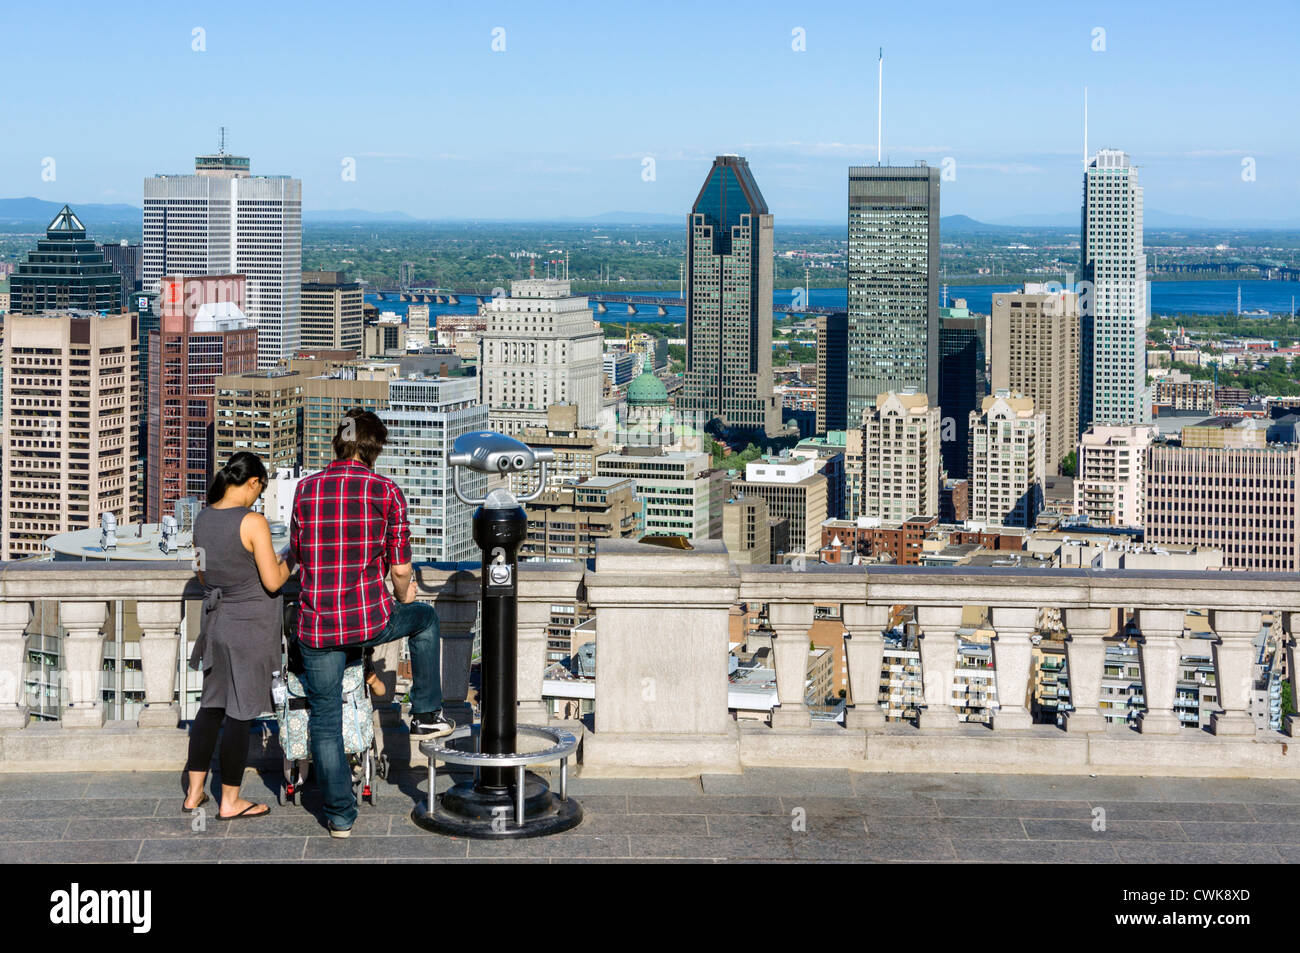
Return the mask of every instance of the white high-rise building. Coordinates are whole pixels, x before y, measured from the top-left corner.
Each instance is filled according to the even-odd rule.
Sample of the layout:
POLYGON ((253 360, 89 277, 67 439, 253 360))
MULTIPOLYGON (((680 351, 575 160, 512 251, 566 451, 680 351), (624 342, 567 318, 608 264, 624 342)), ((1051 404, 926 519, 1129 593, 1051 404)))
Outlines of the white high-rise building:
POLYGON ((167 274, 215 275, 240 274, 247 276, 246 315, 258 331, 258 368, 269 369, 299 350, 300 326, 302 217, 301 180, 285 176, 251 176, 248 158, 221 153, 197 157, 195 175, 156 175, 143 181, 143 290, 157 293, 160 279, 167 274))
POLYGON ((577 427, 597 427, 602 406, 602 374, 603 334, 593 318, 586 296, 571 296, 569 280, 529 279, 511 282, 511 296, 494 298, 481 305, 480 315, 488 320, 481 339, 480 377, 483 403, 488 406, 492 428, 518 437, 525 427, 546 426, 548 406, 566 402, 578 406, 577 427))
POLYGON ((1000 391, 994 396, 984 398, 981 409, 970 413, 970 502, 972 519, 994 525, 1033 528, 1043 505, 1043 484, 1045 469, 1045 414, 1036 411, 1032 398, 1011 396, 1005 391, 1000 391))
POLYGON ((886 392, 877 396, 873 407, 863 413, 862 424, 847 431, 846 455, 847 513, 850 518, 865 516, 900 522, 913 517, 937 516, 939 512, 941 408, 930 405, 927 394, 886 392))
POLYGON ((1138 185, 1138 172, 1126 152, 1101 149, 1088 165, 1084 178, 1081 246, 1083 287, 1080 294, 1082 374, 1080 428, 1090 424, 1135 425, 1152 422, 1146 380, 1146 331, 1149 315, 1143 235, 1143 190, 1138 185))
MULTIPOLYGON (((488 410, 480 403, 476 378, 414 377, 389 381, 388 408, 379 414, 388 429, 388 441, 376 464, 376 471, 396 481, 407 501, 414 561, 444 562, 477 560, 479 551, 472 538, 472 507, 459 501, 453 491, 453 475, 446 461, 457 437, 468 432, 488 429, 488 410)), ((473 499, 486 496, 486 476, 466 469, 461 475, 462 490, 473 499)))
POLYGON ((1093 425, 1083 434, 1078 445, 1076 477, 1074 481, 1075 513, 1088 516, 1091 522, 1098 525, 1135 527, 1142 526, 1144 498, 1144 466, 1147 450, 1157 435, 1157 428, 1150 426, 1110 427, 1093 425))

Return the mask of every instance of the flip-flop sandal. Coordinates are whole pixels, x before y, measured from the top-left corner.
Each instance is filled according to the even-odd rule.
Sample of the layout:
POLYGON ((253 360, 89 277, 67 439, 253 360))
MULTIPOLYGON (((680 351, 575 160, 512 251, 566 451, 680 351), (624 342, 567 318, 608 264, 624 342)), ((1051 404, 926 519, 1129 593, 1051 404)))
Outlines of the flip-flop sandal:
POLYGON ((201 797, 200 801, 192 808, 186 807, 183 800, 182 814, 190 814, 211 800, 209 795, 205 792, 201 797))
POLYGON ((255 818, 267 816, 272 812, 268 805, 265 810, 257 813, 250 813, 257 807, 262 805, 253 804, 238 814, 230 816, 223 816, 219 814, 217 816, 218 820, 229 821, 244 818, 255 818))

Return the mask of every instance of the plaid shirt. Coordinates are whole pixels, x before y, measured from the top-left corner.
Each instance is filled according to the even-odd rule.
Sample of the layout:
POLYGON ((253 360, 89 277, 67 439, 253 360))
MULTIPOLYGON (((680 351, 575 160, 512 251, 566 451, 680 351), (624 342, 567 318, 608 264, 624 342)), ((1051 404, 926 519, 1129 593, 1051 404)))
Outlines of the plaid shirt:
POLYGON ((303 479, 296 490, 292 513, 290 545, 300 565, 301 595, 297 637, 308 646, 322 648, 358 643, 381 633, 393 611, 393 600, 383 581, 391 566, 411 562, 410 531, 404 495, 395 483, 355 461, 336 461, 324 470, 303 479))

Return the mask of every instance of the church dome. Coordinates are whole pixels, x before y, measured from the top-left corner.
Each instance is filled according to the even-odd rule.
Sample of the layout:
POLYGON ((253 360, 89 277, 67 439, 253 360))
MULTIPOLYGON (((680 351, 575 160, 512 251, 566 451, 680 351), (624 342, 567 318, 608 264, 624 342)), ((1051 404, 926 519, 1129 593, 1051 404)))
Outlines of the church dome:
POLYGON ((627 401, 630 406, 663 405, 668 404, 668 393, 663 383, 650 371, 645 371, 628 385, 627 396, 627 401))

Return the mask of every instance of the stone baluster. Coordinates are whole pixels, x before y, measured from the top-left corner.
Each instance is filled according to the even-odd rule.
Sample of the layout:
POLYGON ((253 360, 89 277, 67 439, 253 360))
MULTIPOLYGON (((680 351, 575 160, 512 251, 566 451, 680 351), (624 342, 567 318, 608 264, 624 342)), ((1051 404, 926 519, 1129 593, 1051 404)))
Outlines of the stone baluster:
POLYGON ((520 563, 519 590, 517 613, 517 718, 520 723, 546 725, 551 717, 543 697, 543 678, 547 663, 548 631, 551 619, 551 607, 555 604, 575 605, 584 569, 576 563, 558 567, 554 564, 533 568, 537 564, 520 563))
POLYGON ((1065 713, 1065 728, 1067 732, 1085 733, 1106 730, 1106 721, 1099 708, 1100 691, 1105 662, 1106 646, 1105 638, 1113 633, 1113 610, 1104 608, 1066 608, 1065 620, 1068 637, 1065 644, 1071 709, 1065 713))
POLYGON ((919 641, 921 658, 925 707, 918 713, 918 726, 930 730, 945 730, 957 728, 960 723, 952 703, 953 682, 956 665, 957 642, 956 631, 961 626, 962 606, 918 606, 916 610, 921 632, 919 641))
POLYGON ((992 607, 992 623, 996 633, 993 641, 992 650, 999 705, 992 717, 992 726, 995 730, 1026 729, 1032 726, 1033 722, 1029 707, 1031 655, 1032 651, 1031 635, 1037 631, 1038 609, 1021 607, 992 607))
POLYGON ((769 622, 776 633, 773 655, 775 660, 777 682, 778 706, 772 712, 771 721, 773 728, 803 728, 811 725, 811 713, 806 704, 805 695, 810 646, 809 631, 813 623, 815 611, 812 603, 770 603, 768 607, 769 622))
POLYGON ((1300 613, 1288 611, 1283 614, 1284 643, 1287 654, 1287 670, 1290 683, 1292 707, 1298 709, 1287 717, 1283 729, 1289 736, 1295 737, 1300 736, 1300 668, 1296 667, 1300 659, 1300 646, 1297 641, 1300 634, 1295 630, 1300 623, 1300 613))
POLYGON ((853 706, 846 713, 845 727, 853 729, 867 729, 883 727, 886 723, 885 713, 879 704, 884 645, 882 632, 888 623, 890 606, 848 603, 842 606, 843 624, 849 633, 844 637, 853 706))
POLYGON ((1146 709, 1141 718, 1139 729, 1143 734, 1174 735, 1181 731, 1181 723, 1173 709, 1183 642, 1182 636, 1186 614, 1184 610, 1166 610, 1138 609, 1137 621, 1141 634, 1139 645, 1146 709))
POLYGON ((1211 716, 1211 729, 1215 735, 1253 737, 1256 733, 1256 723, 1249 713, 1250 694, 1253 686, 1254 641, 1262 628, 1261 612, 1211 609, 1210 624, 1217 636, 1213 649, 1217 691, 1220 710, 1211 716))
POLYGON ((32 603, 24 601, 0 602, 0 728, 24 728, 28 722, 25 680, 27 655, 26 630, 33 614, 32 603))
POLYGON ((468 699, 469 681, 472 659, 474 626, 478 613, 478 603, 482 588, 477 575, 468 571, 459 571, 447 578, 434 602, 438 613, 441 657, 441 680, 444 710, 458 725, 471 724, 473 711, 468 699))
POLYGON ((61 723, 64 728, 87 727, 102 727, 105 720, 105 709, 102 701, 104 625, 108 616, 107 603, 102 601, 82 602, 64 600, 59 602, 59 622, 66 632, 63 642, 63 673, 66 677, 70 702, 61 713, 61 723))
POLYGON ((136 605, 136 617, 142 631, 140 645, 145 691, 145 704, 140 713, 137 724, 141 727, 176 727, 179 722, 179 707, 175 702, 179 641, 179 629, 182 613, 182 601, 174 599, 165 601, 138 601, 136 605))

